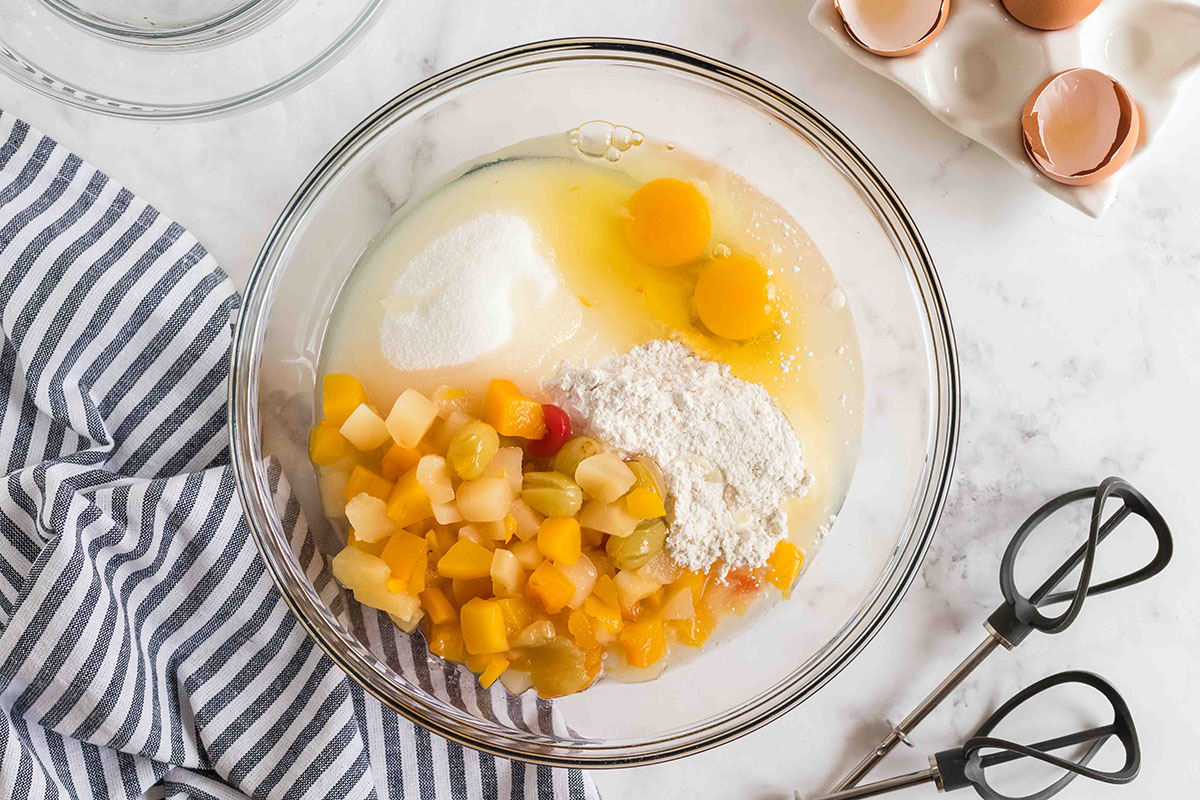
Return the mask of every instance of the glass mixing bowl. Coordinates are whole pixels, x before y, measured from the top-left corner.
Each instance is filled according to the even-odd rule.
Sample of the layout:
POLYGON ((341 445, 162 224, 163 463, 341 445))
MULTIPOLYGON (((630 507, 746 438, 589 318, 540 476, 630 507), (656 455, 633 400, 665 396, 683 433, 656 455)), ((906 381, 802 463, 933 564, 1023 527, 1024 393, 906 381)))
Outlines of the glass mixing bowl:
POLYGON ((236 336, 230 406, 233 458, 243 503, 255 539, 283 596, 321 647, 356 681, 403 715, 445 737, 503 756, 544 763, 594 768, 632 765, 680 757, 731 740, 795 707, 835 677, 884 624, 911 582, 930 543, 951 476, 959 413, 957 364, 950 320, 931 259, 909 215, 878 171, 844 135, 798 98, 749 73, 679 49, 639 41, 586 39, 533 44, 487 56, 425 81, 386 104, 347 135, 304 181, 272 230, 250 277, 236 336), (625 124, 723 164, 775 199, 808 231, 838 278, 852 309, 860 339, 866 394, 861 452, 847 497, 829 538, 789 600, 768 609, 728 636, 650 683, 624 684, 609 680, 553 704, 562 722, 551 735, 504 722, 492 708, 422 689, 429 682, 413 675, 412 652, 426 658, 420 641, 400 657, 357 636, 312 584, 292 547, 334 555, 343 544, 323 519, 305 444, 314 409, 319 350, 334 301, 357 258, 398 208, 455 167, 518 141, 572 128, 594 118, 625 124), (294 504, 281 516, 271 495, 281 467, 310 523, 301 543, 291 542, 280 516, 295 520, 294 504))

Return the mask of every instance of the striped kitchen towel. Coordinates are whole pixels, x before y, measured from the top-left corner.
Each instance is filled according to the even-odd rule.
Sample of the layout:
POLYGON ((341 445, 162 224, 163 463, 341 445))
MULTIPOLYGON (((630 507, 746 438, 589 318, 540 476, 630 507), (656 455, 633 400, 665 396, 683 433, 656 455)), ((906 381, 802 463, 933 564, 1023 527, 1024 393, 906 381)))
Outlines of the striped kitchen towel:
MULTIPOLYGON (((30 126, 0 111, 0 565, 0 798, 455 798, 597 798, 595 787, 583 773, 508 762, 449 743, 402 719, 345 677, 306 634, 276 591, 251 540, 237 500, 226 447, 226 383, 237 294, 212 257, 181 227, 30 126)), ((469 702, 524 726, 557 724, 534 700, 479 696, 469 702)), ((283 480, 276 497, 297 543, 306 529, 283 480)), ((306 548, 317 588, 335 591, 322 556, 306 548)), ((481 692, 471 680, 454 687, 455 692, 481 692)), ((354 627, 376 625, 359 614, 354 627)))

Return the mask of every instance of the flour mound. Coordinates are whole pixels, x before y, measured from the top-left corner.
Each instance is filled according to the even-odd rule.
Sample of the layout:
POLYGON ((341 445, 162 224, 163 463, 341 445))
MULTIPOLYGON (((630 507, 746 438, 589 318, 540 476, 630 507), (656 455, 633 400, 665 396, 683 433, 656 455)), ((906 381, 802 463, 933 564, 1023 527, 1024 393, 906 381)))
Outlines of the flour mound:
POLYGON ((553 399, 588 431, 627 454, 650 456, 662 469, 670 495, 668 553, 683 568, 704 570, 720 559, 725 569, 762 566, 788 529, 783 500, 806 493, 806 469, 801 444, 789 422, 763 387, 733 377, 728 366, 702 359, 681 343, 656 339, 587 369, 564 365, 545 384, 553 399))

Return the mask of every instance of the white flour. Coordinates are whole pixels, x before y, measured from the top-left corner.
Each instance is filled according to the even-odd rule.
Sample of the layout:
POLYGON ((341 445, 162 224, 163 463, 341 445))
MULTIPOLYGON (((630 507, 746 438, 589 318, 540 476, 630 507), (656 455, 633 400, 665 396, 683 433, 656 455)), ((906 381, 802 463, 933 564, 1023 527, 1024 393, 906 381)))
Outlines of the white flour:
POLYGON ((807 488, 803 451, 794 430, 763 387, 733 377, 727 365, 701 359, 680 343, 655 340, 585 370, 565 365, 546 383, 556 402, 597 436, 629 454, 646 454, 662 468, 672 498, 667 545, 670 556, 681 566, 702 571, 720 558, 727 568, 761 566, 786 533, 786 515, 780 506, 788 496, 802 496, 807 488))
POLYGON ((519 308, 528 309, 553 292, 560 282, 551 267, 536 251, 534 231, 522 217, 504 213, 486 213, 450 229, 417 255, 395 279, 389 295, 382 301, 385 313, 379 331, 382 352, 392 366, 401 371, 451 366, 467 363, 502 346, 512 337, 519 308))

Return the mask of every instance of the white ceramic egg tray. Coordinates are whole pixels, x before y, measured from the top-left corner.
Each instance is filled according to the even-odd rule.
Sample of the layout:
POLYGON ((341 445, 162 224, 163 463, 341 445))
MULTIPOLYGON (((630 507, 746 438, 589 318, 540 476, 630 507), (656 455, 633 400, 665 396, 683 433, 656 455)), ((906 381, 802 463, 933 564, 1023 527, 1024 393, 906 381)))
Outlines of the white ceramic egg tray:
POLYGON ((1029 177, 1037 186, 1093 217, 1098 217, 1112 204, 1120 180, 1153 142, 1179 101, 1187 79, 1200 69, 1200 0, 1104 0, 1090 16, 1072 28, 1053 32, 1036 31, 1009 17, 1000 0, 951 0, 950 16, 939 36, 924 50, 902 59, 876 56, 856 45, 846 34, 832 0, 816 0, 809 21, 854 60, 907 89, 935 116, 963 135, 985 145, 1029 177), (1022 147, 1019 118, 1026 98, 1046 77, 1073 67, 1091 67, 1111 75, 1126 87, 1142 112, 1142 141, 1131 162, 1109 179, 1093 186, 1073 187, 1053 182, 1032 167, 1022 147))

